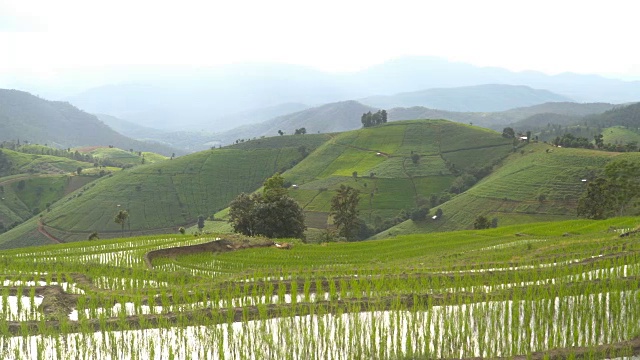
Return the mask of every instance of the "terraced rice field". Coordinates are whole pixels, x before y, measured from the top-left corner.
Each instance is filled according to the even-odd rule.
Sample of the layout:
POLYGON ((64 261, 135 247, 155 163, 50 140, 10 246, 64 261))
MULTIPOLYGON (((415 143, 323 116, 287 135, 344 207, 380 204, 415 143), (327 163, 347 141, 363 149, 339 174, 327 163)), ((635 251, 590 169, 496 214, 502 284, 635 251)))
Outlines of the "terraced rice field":
POLYGON ((225 235, 203 238, 188 236, 155 236, 75 243, 0 252, 0 319, 0 356, 4 359, 47 358, 228 359, 477 358, 513 358, 521 355, 531 359, 604 358, 640 355, 640 239, 638 218, 617 218, 604 221, 573 221, 510 226, 489 230, 403 236, 379 241, 314 245, 283 239, 294 244, 292 250, 280 250, 268 240, 225 235))

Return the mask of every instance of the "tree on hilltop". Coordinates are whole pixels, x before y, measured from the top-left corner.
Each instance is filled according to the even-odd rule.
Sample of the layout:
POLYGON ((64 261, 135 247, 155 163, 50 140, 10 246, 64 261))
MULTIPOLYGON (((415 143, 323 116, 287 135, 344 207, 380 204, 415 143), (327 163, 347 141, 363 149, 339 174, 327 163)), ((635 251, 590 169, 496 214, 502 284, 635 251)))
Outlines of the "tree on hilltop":
POLYGON ((387 114, 386 110, 380 110, 375 113, 373 113, 370 111, 362 115, 361 120, 364 128, 379 125, 387 122, 387 114))

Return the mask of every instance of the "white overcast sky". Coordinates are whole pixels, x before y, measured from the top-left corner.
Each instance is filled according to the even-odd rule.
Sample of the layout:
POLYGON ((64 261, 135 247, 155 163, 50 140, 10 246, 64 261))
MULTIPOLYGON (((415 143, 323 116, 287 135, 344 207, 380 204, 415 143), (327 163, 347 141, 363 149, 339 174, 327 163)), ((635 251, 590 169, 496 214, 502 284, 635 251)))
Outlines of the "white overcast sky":
POLYGON ((279 62, 305 65, 327 71, 349 71, 361 69, 394 58, 412 55, 435 56, 476 65, 502 67, 512 70, 535 70, 553 74, 562 72, 597 73, 613 77, 640 78, 640 47, 637 40, 640 1, 489 0, 460 1, 452 0, 423 1, 277 0, 242 1, 138 0, 0 0, 0 75, 25 73, 46 77, 62 69, 133 64, 215 65, 239 62, 279 62))

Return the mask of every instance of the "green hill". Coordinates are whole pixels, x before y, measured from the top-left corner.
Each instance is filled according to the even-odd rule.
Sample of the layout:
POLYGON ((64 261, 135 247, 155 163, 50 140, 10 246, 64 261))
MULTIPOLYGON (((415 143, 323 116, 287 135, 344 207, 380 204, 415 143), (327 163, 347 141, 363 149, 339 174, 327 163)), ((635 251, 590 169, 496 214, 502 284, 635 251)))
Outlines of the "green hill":
POLYGON ((69 193, 83 186, 96 179, 96 176, 91 176, 92 172, 97 174, 92 164, 62 157, 47 155, 27 154, 6 149, 0 149, 0 234, 17 226, 28 219, 50 208, 51 205, 69 193), (86 169, 83 176, 77 176, 77 168, 86 169))
POLYGON ((543 143, 536 144, 532 143, 522 148, 522 152, 511 154, 500 167, 472 188, 439 206, 443 211, 443 218, 435 220, 429 219, 423 222, 406 221, 375 237, 379 238, 400 234, 456 230, 473 228, 474 219, 480 215, 498 219, 498 226, 517 223, 558 220, 575 218, 577 202, 584 189, 585 183, 583 179, 591 179, 610 161, 615 158, 627 157, 640 162, 640 153, 616 153, 593 150, 566 148, 556 148, 543 143))
POLYGON ((94 116, 84 112, 66 102, 48 101, 21 91, 0 89, 0 141, 6 141, 27 140, 31 143, 47 144, 59 148, 66 148, 79 146, 112 145, 116 147, 138 151, 150 151, 170 155, 174 150, 168 146, 134 140, 117 133, 94 116))
POLYGON ((505 139, 493 131, 442 120, 390 122, 382 126, 337 134, 292 169, 284 174, 285 179, 298 186, 289 193, 302 204, 306 212, 308 227, 321 229, 327 227, 330 200, 335 190, 343 183, 361 191, 360 210, 363 218, 371 227, 378 227, 386 220, 397 216, 403 211, 410 211, 420 206, 432 195, 447 190, 460 173, 490 167, 509 153, 512 147, 511 140, 505 139), (415 164, 411 158, 412 154, 419 154, 419 159, 415 164))
POLYGON ((101 146, 94 146, 92 147, 85 147, 72 149, 77 151, 82 154, 87 154, 91 156, 99 163, 113 164, 115 166, 132 166, 144 164, 150 164, 165 160, 169 157, 151 152, 136 152, 131 149, 129 151, 113 147, 101 146))
POLYGON ((630 143, 636 142, 637 144, 640 143, 640 131, 620 126, 613 126, 602 130, 603 140, 604 144, 624 145, 630 143))
MULTIPOLYGON (((44 230, 62 241, 85 240, 91 232, 97 231, 101 237, 116 237, 122 235, 120 226, 113 221, 117 210, 126 209, 130 215, 125 228, 127 234, 139 234, 177 231, 178 226, 194 224, 200 214, 208 216, 224 208, 239 192, 251 192, 261 186, 263 181, 278 171, 284 171, 297 163, 302 157, 328 139, 328 135, 306 135, 277 137, 241 143, 227 148, 210 150, 152 164, 131 168, 100 179, 90 187, 81 189, 52 205, 50 211, 43 215, 44 230)), ((36 232, 37 222, 32 220, 0 236, 0 247, 6 248, 29 244, 34 245, 50 242, 36 232)))

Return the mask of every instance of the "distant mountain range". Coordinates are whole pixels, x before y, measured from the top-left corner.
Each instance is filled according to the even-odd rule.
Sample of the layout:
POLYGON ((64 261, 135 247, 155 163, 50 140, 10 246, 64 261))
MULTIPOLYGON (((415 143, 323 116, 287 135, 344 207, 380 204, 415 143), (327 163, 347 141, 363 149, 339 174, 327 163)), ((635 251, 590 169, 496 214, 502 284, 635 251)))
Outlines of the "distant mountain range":
POLYGON ((389 96, 376 96, 360 99, 361 103, 379 108, 387 108, 421 106, 434 109, 462 112, 497 112, 519 107, 529 106, 549 102, 565 102, 573 100, 565 96, 555 94, 547 90, 534 89, 526 86, 503 85, 497 84, 489 84, 464 87, 431 89, 414 92, 407 92, 389 96))
MULTIPOLYGON (((152 67, 148 69, 137 67, 111 69, 114 83, 91 89, 65 99, 87 112, 108 114, 146 126, 160 129, 185 131, 202 130, 220 132, 242 125, 266 120, 270 117, 232 116, 248 111, 289 104, 307 104, 313 106, 350 99, 369 99, 366 104, 378 107, 401 107, 424 106, 451 111, 494 111, 535 104, 530 95, 543 95, 523 88, 500 100, 485 100, 477 93, 464 104, 447 97, 431 103, 417 102, 427 89, 442 89, 492 84, 524 86, 548 91, 557 95, 546 93, 538 99, 538 103, 554 101, 601 102, 620 103, 640 101, 640 83, 609 79, 594 75, 562 74, 552 76, 537 72, 514 72, 498 68, 485 68, 433 58, 411 57, 395 60, 354 73, 327 73, 299 66, 276 64, 239 64, 213 68, 152 67)), ((487 97, 492 96, 491 89, 485 88, 487 97)))
MULTIPOLYGON (((371 111, 375 111, 379 108, 368 106, 356 101, 347 101, 327 104, 298 112, 277 117, 261 123, 243 126, 214 135, 221 144, 229 144, 238 139, 249 139, 265 136, 276 136, 280 130, 287 134, 292 134, 295 130, 303 127, 310 133, 338 132, 357 129, 362 127, 361 118, 362 114, 371 111)), ((547 119, 557 116, 579 119, 585 115, 602 113, 615 107, 613 104, 599 103, 593 103, 581 104, 569 102, 551 102, 527 107, 523 107, 497 112, 458 112, 439 110, 416 106, 409 108, 400 107, 387 110, 389 121, 424 119, 444 119, 459 122, 472 124, 500 130, 507 125, 521 121, 521 125, 526 126, 526 119, 537 114, 546 114, 547 119)))
POLYGON ((64 148, 89 145, 111 145, 124 149, 134 149, 138 151, 149 151, 168 155, 181 152, 161 144, 138 141, 124 136, 110 128, 93 115, 84 112, 66 102, 48 101, 22 91, 0 89, 0 141, 18 140, 64 148))

